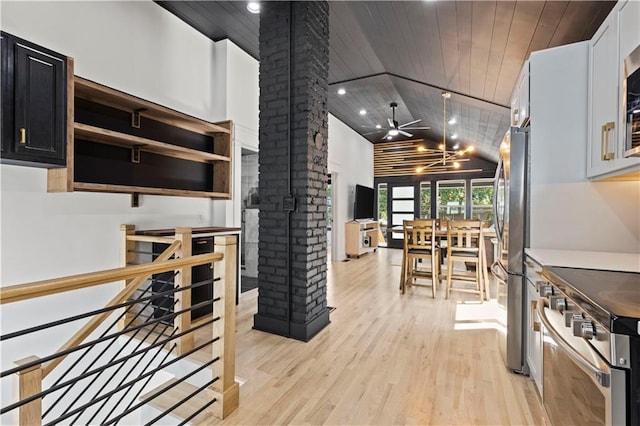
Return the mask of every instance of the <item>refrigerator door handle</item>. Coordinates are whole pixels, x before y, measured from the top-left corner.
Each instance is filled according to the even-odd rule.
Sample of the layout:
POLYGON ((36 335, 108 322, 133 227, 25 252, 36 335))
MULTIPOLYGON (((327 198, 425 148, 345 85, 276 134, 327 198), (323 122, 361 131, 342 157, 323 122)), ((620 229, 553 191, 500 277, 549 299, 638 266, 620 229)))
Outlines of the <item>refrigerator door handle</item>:
POLYGON ((493 224, 496 231, 496 236, 499 242, 502 243, 502 230, 500 227, 500 222, 498 218, 498 195, 499 179, 503 165, 503 159, 501 156, 496 168, 496 174, 494 179, 493 204, 493 208, 494 212, 493 217, 493 224))

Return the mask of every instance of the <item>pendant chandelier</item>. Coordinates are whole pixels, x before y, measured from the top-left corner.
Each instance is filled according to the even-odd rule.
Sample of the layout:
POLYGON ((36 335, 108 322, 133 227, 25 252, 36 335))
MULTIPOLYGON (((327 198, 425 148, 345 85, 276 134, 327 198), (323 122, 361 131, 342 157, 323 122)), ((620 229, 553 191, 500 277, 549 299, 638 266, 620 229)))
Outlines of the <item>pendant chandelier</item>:
MULTIPOLYGON (((470 145, 465 149, 458 149, 455 144, 452 150, 447 149, 447 145, 446 141, 447 135, 447 100, 451 98, 451 93, 447 92, 442 92, 443 102, 443 138, 442 142, 438 147, 438 149, 430 148, 421 145, 417 148, 425 157, 426 163, 414 169, 417 174, 426 173, 431 173, 446 172, 460 168, 460 162, 470 160, 464 156, 474 151, 474 147, 470 145)), ((455 122, 452 118, 449 123, 454 124, 455 122)), ((454 134, 453 138, 458 137, 454 134)))

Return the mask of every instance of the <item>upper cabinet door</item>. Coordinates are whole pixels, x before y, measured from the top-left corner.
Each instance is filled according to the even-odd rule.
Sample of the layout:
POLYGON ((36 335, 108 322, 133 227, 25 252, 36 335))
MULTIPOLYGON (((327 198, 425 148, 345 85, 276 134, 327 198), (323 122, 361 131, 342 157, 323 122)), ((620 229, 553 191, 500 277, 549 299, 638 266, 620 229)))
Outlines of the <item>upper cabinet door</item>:
POLYGON ((2 98, 3 114, 3 149, 2 156, 3 162, 46 167, 64 166, 66 162, 66 151, 67 57, 3 33, 3 45, 4 49, 2 66, 3 90, 8 96, 2 98))
POLYGON ((527 124, 529 120, 529 61, 526 61, 519 75, 511 100, 511 126, 521 127, 527 124))
POLYGON ((591 177, 603 174, 612 171, 615 167, 614 161, 616 156, 618 125, 618 35, 616 19, 616 14, 612 13, 607 18, 592 39, 589 45, 590 54, 589 59, 590 68, 589 79, 589 141, 587 175, 591 177))
POLYGON ((596 179, 637 179, 637 173, 640 169, 640 158, 624 158, 625 147, 624 132, 625 123, 622 108, 624 84, 624 70, 622 64, 627 55, 640 44, 640 1, 619 1, 590 41, 590 59, 588 120, 589 124, 587 172, 588 177, 596 179))

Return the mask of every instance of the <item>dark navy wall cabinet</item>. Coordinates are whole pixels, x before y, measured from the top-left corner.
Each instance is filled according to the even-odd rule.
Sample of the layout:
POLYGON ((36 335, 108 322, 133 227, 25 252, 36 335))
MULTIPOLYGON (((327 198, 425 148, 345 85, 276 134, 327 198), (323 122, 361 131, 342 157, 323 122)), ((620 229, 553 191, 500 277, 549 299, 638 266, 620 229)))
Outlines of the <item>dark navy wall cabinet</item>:
POLYGON ((15 164, 42 167, 51 167, 66 166, 67 97, 67 57, 11 35, 3 32, 1 49, 2 119, 2 163, 15 164))

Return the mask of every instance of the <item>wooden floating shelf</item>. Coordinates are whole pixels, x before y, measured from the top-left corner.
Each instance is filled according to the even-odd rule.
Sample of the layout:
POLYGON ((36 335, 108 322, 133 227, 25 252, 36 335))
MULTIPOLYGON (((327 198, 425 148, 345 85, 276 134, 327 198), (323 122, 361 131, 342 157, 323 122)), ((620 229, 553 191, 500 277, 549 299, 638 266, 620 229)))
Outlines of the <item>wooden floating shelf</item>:
POLYGON ((219 192, 211 192, 187 190, 161 188, 145 187, 140 187, 124 185, 103 184, 76 182, 74 182, 74 190, 92 192, 125 193, 135 193, 151 195, 164 195, 206 198, 227 199, 231 199, 231 194, 219 192))
POLYGON ((80 123, 74 123, 74 133, 77 138, 124 147, 139 148, 140 150, 179 158, 187 160, 205 163, 216 161, 230 162, 232 158, 212 153, 209 153, 149 139, 97 127, 80 123))
POLYGON ((194 197, 228 200, 232 198, 233 121, 211 123, 77 76, 71 73, 67 80, 67 168, 49 169, 47 187, 48 192, 67 192, 80 191, 194 197))
POLYGON ((132 113, 138 112, 142 116, 168 124, 176 127, 202 134, 212 135, 219 134, 231 134, 231 129, 222 125, 207 122, 194 117, 134 96, 99 84, 81 77, 75 76, 74 84, 75 96, 77 97, 132 113))

